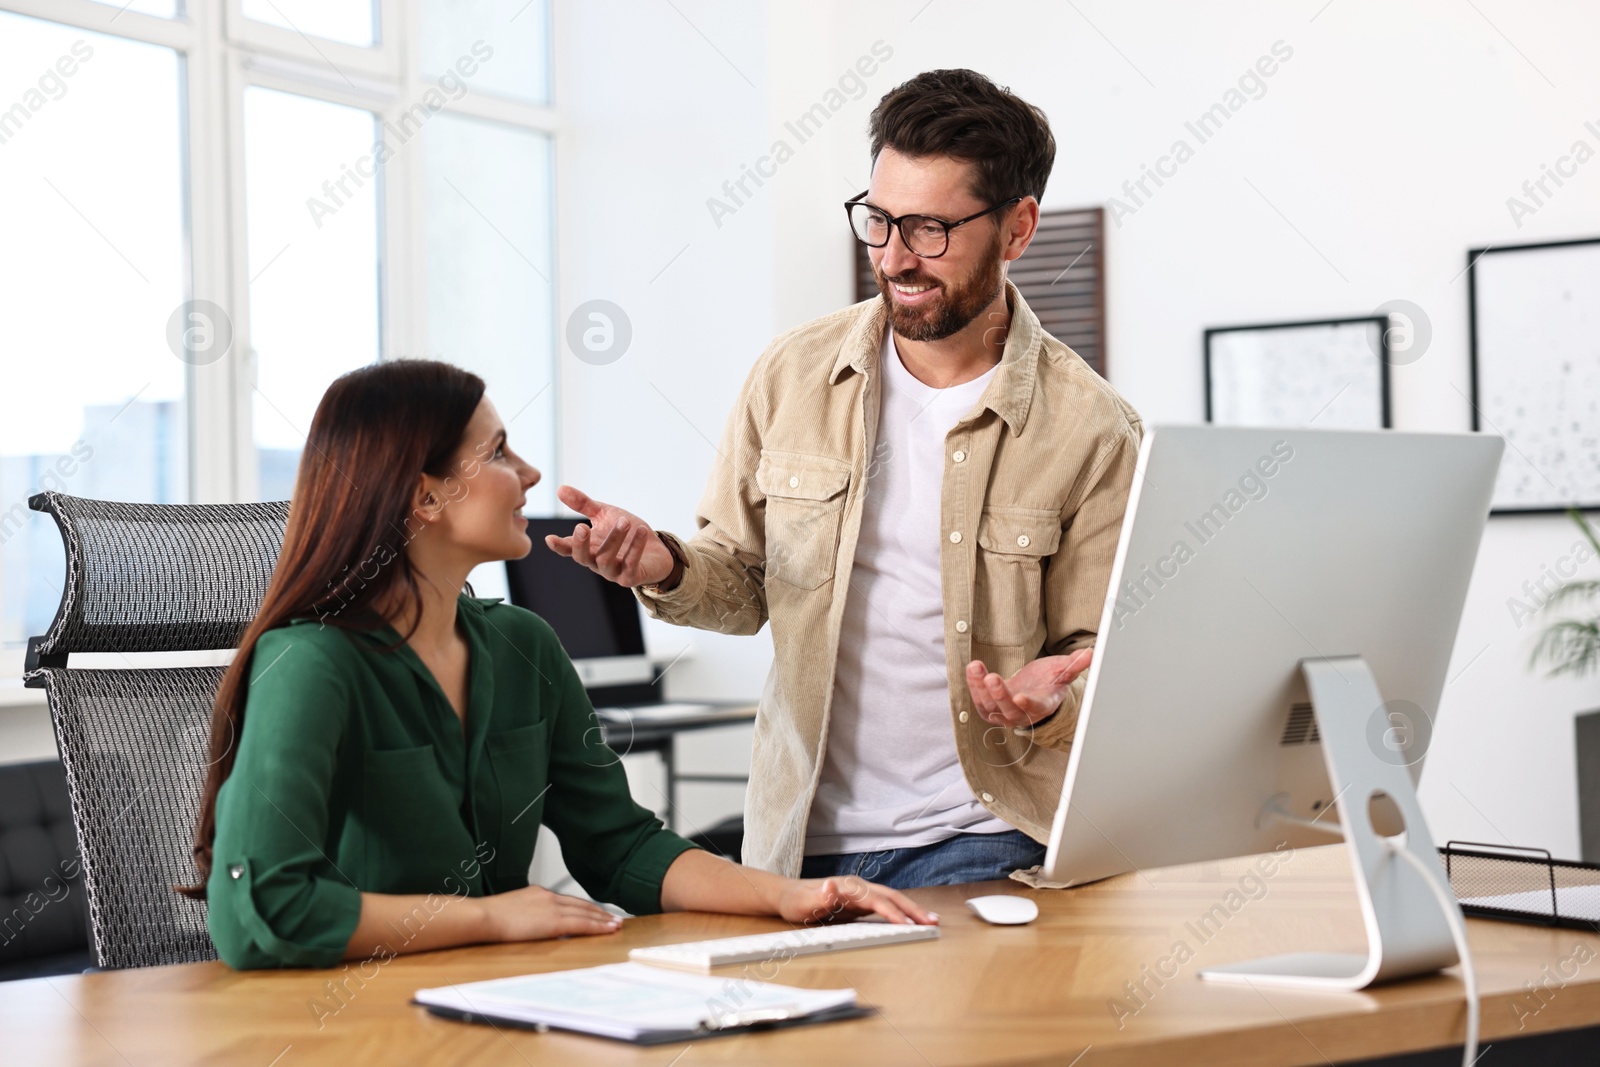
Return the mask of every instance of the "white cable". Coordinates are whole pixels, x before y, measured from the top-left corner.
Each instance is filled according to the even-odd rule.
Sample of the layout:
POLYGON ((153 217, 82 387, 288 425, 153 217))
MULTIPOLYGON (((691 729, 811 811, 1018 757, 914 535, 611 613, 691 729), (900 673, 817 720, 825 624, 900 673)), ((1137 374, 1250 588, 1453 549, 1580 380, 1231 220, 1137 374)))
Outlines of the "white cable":
POLYGON ((1473 1067, 1477 1057, 1480 1012, 1475 971, 1460 906, 1453 892, 1440 886, 1435 870, 1414 854, 1391 839, 1384 839, 1389 851, 1406 859, 1422 876, 1441 906, 1457 947, 1467 1001, 1466 1032, 1463 1053, 1463 1067, 1473 1067))
POLYGON ((1317 817, 1309 819, 1295 814, 1284 805, 1282 798, 1288 794, 1277 794, 1267 802, 1257 823, 1258 827, 1269 817, 1276 820, 1307 828, 1333 837, 1344 838, 1344 831, 1337 819, 1330 824, 1319 821, 1322 814, 1335 810, 1332 806, 1324 808, 1317 817))
MULTIPOLYGON (((1441 906, 1458 951, 1467 1001, 1467 1016, 1462 1067, 1473 1067, 1477 1058, 1480 1014, 1475 971, 1460 906, 1452 890, 1439 884, 1435 869, 1430 868, 1425 862, 1390 838, 1380 836, 1391 853, 1403 857, 1418 871, 1441 906)), ((1281 802, 1281 794, 1269 801, 1263 813, 1277 819, 1335 836, 1343 836, 1343 830, 1336 824, 1326 824, 1291 813, 1281 802)))

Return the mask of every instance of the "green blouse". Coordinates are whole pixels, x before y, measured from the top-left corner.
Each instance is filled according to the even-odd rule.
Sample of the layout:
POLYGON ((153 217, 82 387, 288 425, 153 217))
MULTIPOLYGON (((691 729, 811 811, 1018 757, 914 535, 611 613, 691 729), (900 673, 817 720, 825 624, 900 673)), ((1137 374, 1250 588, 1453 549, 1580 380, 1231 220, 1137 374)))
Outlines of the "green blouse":
POLYGON ((551 628, 537 615, 513 606, 462 595, 457 612, 470 649, 468 709, 464 726, 430 672, 407 644, 385 652, 400 637, 391 626, 355 632, 301 618, 262 634, 252 656, 245 718, 234 767, 218 794, 213 868, 207 885, 209 931, 222 959, 236 968, 333 965, 340 961, 360 915, 360 892, 433 895, 482 896, 526 886, 539 826, 548 825, 558 837, 568 869, 590 895, 634 914, 657 913, 665 870, 690 845, 632 799, 619 758, 606 744, 582 684, 551 628))

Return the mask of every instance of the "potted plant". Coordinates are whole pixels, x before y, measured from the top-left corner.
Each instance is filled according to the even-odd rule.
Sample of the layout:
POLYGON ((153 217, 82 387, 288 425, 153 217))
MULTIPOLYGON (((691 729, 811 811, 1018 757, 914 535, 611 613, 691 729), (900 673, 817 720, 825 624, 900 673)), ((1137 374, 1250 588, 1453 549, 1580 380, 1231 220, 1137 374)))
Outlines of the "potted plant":
MULTIPOLYGON (((1600 666, 1600 613, 1584 618, 1562 618, 1551 622, 1538 637, 1530 659, 1530 669, 1545 662, 1547 678, 1567 673, 1581 678, 1600 666)), ((1541 607, 1541 613, 1553 613, 1557 608, 1588 603, 1600 595, 1600 578, 1565 580, 1541 607)), ((1577 508, 1569 508, 1568 513, 1596 554, 1600 557, 1600 539, 1577 508)))
MULTIPOLYGON (((1600 614, 1584 618, 1559 618, 1549 624, 1538 637, 1530 659, 1530 669, 1545 663, 1547 678, 1565 674, 1580 678, 1600 666, 1600 614)), ((1600 711, 1577 715, 1574 721, 1577 761, 1577 781, 1579 797, 1579 826, 1582 859, 1588 863, 1600 863, 1600 711)), ((1576 578, 1563 582, 1541 607, 1539 612, 1553 614, 1557 609, 1591 604, 1600 594, 1600 579, 1576 578)), ((1600 540, 1578 509, 1568 508, 1568 513, 1596 555, 1600 557, 1600 540)))

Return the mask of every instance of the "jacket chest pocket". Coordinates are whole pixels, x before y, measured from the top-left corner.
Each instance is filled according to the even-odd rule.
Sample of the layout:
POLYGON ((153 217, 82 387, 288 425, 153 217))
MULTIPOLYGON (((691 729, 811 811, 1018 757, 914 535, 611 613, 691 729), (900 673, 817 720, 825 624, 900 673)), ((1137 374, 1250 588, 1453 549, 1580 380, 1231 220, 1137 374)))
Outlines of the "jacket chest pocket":
POLYGON ((536 723, 489 736, 486 740, 486 750, 499 794, 500 814, 497 840, 493 842, 497 883, 503 886, 523 884, 515 880, 518 874, 525 877, 535 848, 548 790, 548 754, 544 723, 536 723))
POLYGON ((794 453, 763 451, 756 473, 756 484, 765 497, 766 579, 779 580, 803 589, 814 589, 834 577, 850 469, 836 460, 794 453))
POLYGON ((993 645, 1019 645, 1029 641, 1043 622, 1042 599, 1042 578, 1046 559, 1058 549, 1061 535, 1060 514, 1048 510, 1021 508, 985 507, 978 528, 973 614, 975 642, 993 645))
POLYGON ((454 792, 441 773, 433 745, 394 750, 370 750, 365 754, 362 806, 366 879, 356 879, 361 890, 394 893, 441 892, 443 877, 450 873, 450 858, 467 843, 454 792))

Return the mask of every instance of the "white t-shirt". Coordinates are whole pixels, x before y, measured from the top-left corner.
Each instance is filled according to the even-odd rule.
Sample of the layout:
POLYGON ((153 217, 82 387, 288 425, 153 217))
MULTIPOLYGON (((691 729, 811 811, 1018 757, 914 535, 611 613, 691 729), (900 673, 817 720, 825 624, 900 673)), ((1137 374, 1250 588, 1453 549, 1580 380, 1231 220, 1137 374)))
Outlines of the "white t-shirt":
POLYGON ((966 782, 955 747, 945 653, 941 571, 941 490, 946 434, 976 405, 995 372, 993 368, 977 379, 940 390, 921 383, 903 366, 887 328, 880 358, 881 404, 876 448, 869 463, 862 521, 843 617, 824 763, 807 827, 806 855, 876 851, 935 843, 961 833, 993 833, 1013 829, 981 806, 966 782))

